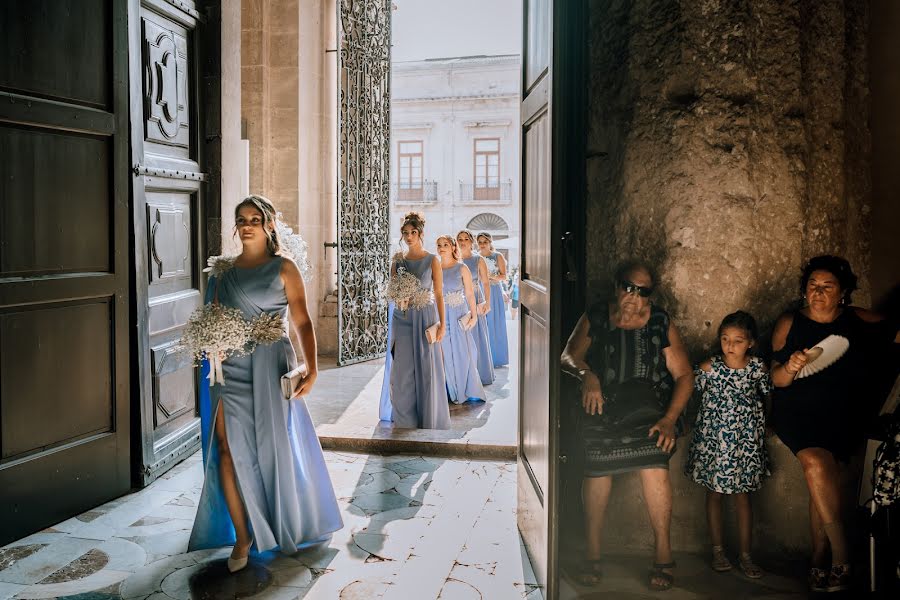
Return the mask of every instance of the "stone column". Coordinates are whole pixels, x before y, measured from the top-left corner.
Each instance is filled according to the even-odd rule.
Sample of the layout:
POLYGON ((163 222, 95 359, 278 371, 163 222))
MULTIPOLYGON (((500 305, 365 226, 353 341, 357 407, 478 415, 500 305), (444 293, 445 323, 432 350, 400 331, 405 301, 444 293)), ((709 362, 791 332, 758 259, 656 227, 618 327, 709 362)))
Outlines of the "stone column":
POLYGON ((241 184, 240 169, 243 162, 243 148, 241 138, 241 50, 240 38, 242 14, 241 7, 236 3, 223 3, 221 10, 221 34, 222 38, 221 69, 221 133, 222 137, 221 192, 221 216, 222 252, 232 253, 238 250, 231 236, 234 208, 239 201, 241 184))
POLYGON ((337 341, 336 322, 318 318, 324 312, 320 304, 334 288, 334 255, 324 253, 323 242, 334 240, 336 190, 335 71, 333 64, 336 58, 334 50, 335 0, 242 0, 243 25, 242 30, 242 111, 250 147, 250 192, 268 196, 282 213, 285 221, 307 241, 314 275, 306 284, 308 307, 317 325, 320 353, 334 354, 337 341))

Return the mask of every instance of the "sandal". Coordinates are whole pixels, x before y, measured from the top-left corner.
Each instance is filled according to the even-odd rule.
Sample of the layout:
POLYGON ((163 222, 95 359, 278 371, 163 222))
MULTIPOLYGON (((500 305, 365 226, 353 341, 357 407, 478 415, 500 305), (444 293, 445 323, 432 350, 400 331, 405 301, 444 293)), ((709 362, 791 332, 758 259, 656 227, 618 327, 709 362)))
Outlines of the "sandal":
POLYGON ((723 546, 712 546, 712 557, 711 566, 714 571, 721 572, 730 571, 733 567, 725 554, 723 546))
POLYGON ((664 591, 670 589, 674 582, 674 578, 673 574, 665 572, 665 569, 673 569, 677 564, 673 561, 668 563, 654 563, 649 576, 649 588, 653 591, 664 591))
POLYGON ((581 564, 578 570, 577 577, 578 582, 584 586, 592 586, 597 585, 600 581, 601 575, 601 571, 599 567, 602 562, 602 559, 584 559, 581 564))
POLYGON ((851 586, 850 564, 833 565, 827 577, 827 583, 823 591, 830 592, 849 590, 851 586))
POLYGON ((808 582, 810 591, 815 592, 826 592, 828 585, 829 573, 827 570, 814 567, 809 569, 808 582))
POLYGON ((763 572, 761 568, 754 563, 750 554, 748 553, 741 553, 739 557, 739 565, 744 575, 749 578, 754 579, 758 579, 763 576, 763 572))

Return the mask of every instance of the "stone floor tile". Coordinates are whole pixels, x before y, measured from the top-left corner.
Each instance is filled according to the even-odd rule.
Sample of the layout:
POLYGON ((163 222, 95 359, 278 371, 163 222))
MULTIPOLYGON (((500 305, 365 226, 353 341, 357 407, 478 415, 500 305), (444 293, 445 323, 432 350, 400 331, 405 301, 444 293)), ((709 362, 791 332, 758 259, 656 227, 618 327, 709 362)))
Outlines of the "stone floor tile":
POLYGON ((0 573, 17 562, 33 554, 47 546, 47 543, 38 543, 36 544, 20 544, 0 549, 0 573))
MULTIPOLYGON (((418 473, 402 477, 394 487, 397 492, 406 497, 425 503, 426 495, 429 491, 433 479, 431 473, 418 473)), ((436 489, 430 496, 438 496, 436 489)))
POLYGON ((37 583, 54 572, 64 567, 92 549, 97 541, 78 538, 71 536, 65 536, 54 543, 50 544, 12 564, 0 573, 0 581, 28 585, 37 583))
POLYGON ((168 556, 172 556, 185 553, 187 551, 191 530, 183 530, 172 531, 146 536, 139 536, 128 538, 131 541, 143 548, 147 554, 168 556))
POLYGON ((369 514, 374 514, 383 511, 406 507, 410 505, 411 500, 395 492, 382 492, 384 493, 364 494, 360 495, 353 498, 352 504, 369 514))
MULTIPOLYGON (((166 595, 176 600, 191 600, 190 579, 196 573, 207 567, 208 563, 193 565, 178 569, 168 575, 162 580, 161 589, 166 595)), ((248 565, 247 569, 252 568, 248 565)))
POLYGON ((455 577, 455 570, 445 582, 438 597, 441 600, 480 600, 487 598, 508 599, 512 594, 516 593, 515 590, 502 590, 498 585, 488 582, 481 582, 481 589, 475 584, 469 582, 455 577))
POLYGON ((313 575, 309 568, 305 566, 297 566, 280 570, 273 572, 274 578, 273 585, 287 587, 300 588, 307 587, 313 582, 313 575))
POLYGON ((360 480, 353 492, 353 496, 372 493, 377 493, 389 490, 393 488, 400 482, 401 478, 398 474, 390 470, 373 473, 363 473, 366 481, 360 480))
POLYGON ((182 555, 165 558, 144 566, 129 577, 122 585, 119 592, 122 598, 129 600, 136 598, 144 598, 155 592, 161 591, 162 581, 170 574, 179 569, 196 565, 194 553, 182 555))
POLYGON ((437 470, 442 463, 442 461, 419 458, 392 464, 389 468, 395 473, 402 474, 432 473, 437 470))
POLYGON ((48 599, 85 593, 119 583, 131 575, 131 572, 103 569, 84 578, 65 582, 46 584, 38 584, 29 586, 15 597, 24 600, 35 599, 48 599))
MULTIPOLYGON (((322 572, 318 575, 303 597, 318 600, 338 600, 342 598, 341 593, 353 583, 358 582, 389 585, 396 575, 393 561, 363 563, 350 568, 339 568, 322 572)), ((426 596, 414 595, 412 598, 425 600, 426 596)), ((353 592, 355 588, 351 588, 348 593, 353 592)))
POLYGON ((366 600, 382 598, 389 587, 389 584, 380 582, 360 581, 355 581, 342 588, 339 596, 340 600, 366 600))
POLYGON ((147 513, 145 518, 150 517, 170 518, 179 519, 192 520, 196 517, 197 506, 193 505, 187 506, 174 505, 168 503, 158 507, 147 513))
POLYGON ((146 521, 158 520, 161 522, 137 526, 134 525, 116 530, 114 534, 115 537, 128 538, 133 538, 144 537, 171 532, 182 531, 190 531, 193 526, 193 519, 165 519, 154 517, 144 517, 135 523, 139 523, 146 521))
POLYGON ((89 523, 83 523, 71 531, 72 535, 85 538, 100 540, 108 539, 114 536, 119 529, 126 527, 146 516, 158 507, 181 495, 178 491, 159 490, 152 487, 139 492, 130 494, 114 508, 89 523))
POLYGON ((27 585, 21 584, 8 583, 0 581, 0 600, 9 600, 28 587, 27 585))

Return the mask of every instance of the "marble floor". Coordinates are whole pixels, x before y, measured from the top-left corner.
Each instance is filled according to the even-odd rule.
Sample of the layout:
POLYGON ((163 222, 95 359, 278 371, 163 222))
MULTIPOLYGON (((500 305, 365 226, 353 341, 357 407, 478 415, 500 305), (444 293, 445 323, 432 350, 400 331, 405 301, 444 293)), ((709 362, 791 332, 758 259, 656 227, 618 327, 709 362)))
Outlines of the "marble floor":
POLYGON ((451 406, 451 428, 447 430, 396 429, 378 419, 378 406, 384 374, 383 359, 337 368, 332 361, 323 358, 319 377, 307 403, 323 447, 331 449, 386 453, 398 452, 461 457, 515 460, 517 444, 517 399, 515 387, 518 380, 517 355, 518 322, 507 319, 507 328, 512 364, 496 369, 496 382, 485 387, 486 401, 451 406))
POLYGON ((185 553, 202 483, 201 457, 197 453, 148 487, 108 503, 0 549, 0 600, 50 598, 89 600, 121 599, 186 600, 193 598, 330 599, 541 598, 515 525, 515 463, 421 457, 408 455, 384 456, 326 452, 326 458, 346 526, 334 535, 329 544, 288 556, 268 552, 253 556, 249 568, 230 576, 224 564, 231 549, 185 553))
MULTIPOLYGON (((517 530, 515 463, 401 455, 383 456, 326 451, 325 456, 346 525, 325 545, 289 556, 269 552, 253 555, 249 568, 231 576, 224 565, 231 548, 186 553, 187 544, 202 484, 201 457, 197 453, 148 487, 0 548, 0 600, 51 598, 74 600, 172 600, 253 598, 279 600, 308 599, 495 600, 543 598, 517 530)), ((802 573, 783 565, 766 565, 767 576, 752 581, 735 572, 723 574, 711 572, 705 557, 677 552, 676 585, 663 596, 670 599, 747 598, 775 600, 806 597, 802 573)), ((611 554, 604 562, 602 581, 595 587, 580 586, 568 565, 578 560, 579 542, 560 540, 563 567, 560 589, 562 600, 601 598, 647 599, 661 597, 647 589, 647 556, 611 554)))

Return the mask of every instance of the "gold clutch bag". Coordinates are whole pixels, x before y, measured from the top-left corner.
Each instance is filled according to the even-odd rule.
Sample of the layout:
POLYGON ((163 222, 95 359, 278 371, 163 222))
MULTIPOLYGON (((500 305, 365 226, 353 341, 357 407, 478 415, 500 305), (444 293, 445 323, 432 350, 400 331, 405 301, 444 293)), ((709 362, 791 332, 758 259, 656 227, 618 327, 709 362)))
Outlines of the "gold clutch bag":
POLYGON ((293 393, 299 383, 307 374, 307 369, 305 363, 300 363, 296 368, 283 375, 280 380, 283 397, 287 400, 293 396, 293 393))
POLYGON ((436 323, 426 329, 425 332, 426 339, 429 344, 434 344, 437 340, 437 333, 439 325, 440 324, 436 323))
POLYGON ((463 331, 469 331, 475 326, 477 322, 477 318, 473 317, 472 312, 470 311, 463 316, 459 317, 458 321, 459 325, 463 331))

